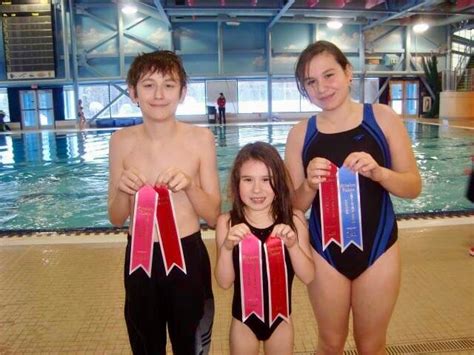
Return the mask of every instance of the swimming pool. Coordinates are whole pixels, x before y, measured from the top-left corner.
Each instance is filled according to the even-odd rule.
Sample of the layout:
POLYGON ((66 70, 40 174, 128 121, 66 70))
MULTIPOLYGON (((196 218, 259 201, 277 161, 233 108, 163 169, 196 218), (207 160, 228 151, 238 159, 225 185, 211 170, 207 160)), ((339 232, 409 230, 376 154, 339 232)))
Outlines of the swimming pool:
MULTIPOLYGON (((13 230, 44 230, 111 227, 107 217, 108 151, 108 143, 112 130, 51 132, 0 134, 0 231, 13 230)), ((410 122, 407 125, 423 180, 423 192, 419 198, 407 201, 394 198, 396 213, 412 213, 467 210, 472 210, 473 206, 464 198, 467 176, 463 175, 463 170, 470 167, 470 158, 474 144, 474 131, 465 129, 452 129, 410 122)), ((246 143, 260 140, 272 143, 283 156, 285 141, 291 124, 266 124, 229 125, 224 127, 210 126, 216 137, 218 164, 222 195, 226 195, 227 174, 236 152, 246 143)))

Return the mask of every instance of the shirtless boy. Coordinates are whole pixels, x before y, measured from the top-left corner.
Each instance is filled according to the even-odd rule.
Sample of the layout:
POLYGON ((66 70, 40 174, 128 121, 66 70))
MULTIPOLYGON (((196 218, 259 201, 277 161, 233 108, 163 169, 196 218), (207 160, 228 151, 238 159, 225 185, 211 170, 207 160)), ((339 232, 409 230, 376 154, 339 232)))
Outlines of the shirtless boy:
POLYGON ((143 124, 119 130, 112 135, 110 142, 109 162, 110 166, 108 207, 110 223, 121 227, 130 217, 130 226, 134 223, 133 211, 136 192, 146 185, 153 187, 165 187, 169 190, 174 206, 174 214, 186 266, 186 273, 175 267, 167 274, 163 261, 157 234, 155 233, 150 277, 141 267, 130 274, 132 227, 130 227, 125 257, 124 281, 125 285, 125 316, 131 347, 134 354, 166 354, 166 330, 167 326, 174 354, 195 354, 208 351, 213 317, 213 301, 209 257, 200 235, 200 217, 210 226, 214 226, 220 211, 220 199, 214 138, 210 130, 177 121, 175 116, 178 105, 185 97, 187 76, 179 57, 169 50, 137 55, 126 77, 131 99, 139 106, 143 117, 143 124))

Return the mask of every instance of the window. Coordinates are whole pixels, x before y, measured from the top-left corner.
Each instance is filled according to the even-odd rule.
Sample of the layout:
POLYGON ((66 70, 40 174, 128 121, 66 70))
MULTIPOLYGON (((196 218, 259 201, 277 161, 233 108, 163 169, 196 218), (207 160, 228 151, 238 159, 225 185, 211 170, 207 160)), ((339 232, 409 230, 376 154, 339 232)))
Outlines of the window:
POLYGON ((186 96, 184 102, 178 106, 176 114, 179 115, 191 115, 206 114, 205 86, 205 82, 191 82, 193 83, 188 83, 186 96))
POLYGON ((79 88, 79 100, 81 98, 84 109, 84 114, 87 120, 95 117, 99 112, 101 112, 98 118, 110 118, 110 107, 102 111, 109 104, 110 100, 109 85, 88 85, 90 86, 81 85, 79 88))
POLYGON ((268 112, 267 104, 268 100, 267 84, 267 80, 239 80, 238 83, 238 113, 261 113, 268 112))
POLYGON ((285 79, 281 80, 277 80, 272 83, 272 112, 300 112, 300 95, 295 82, 294 79, 285 79))
POLYGON ((127 86, 123 84, 124 85, 116 85, 123 91, 120 91, 116 86, 110 85, 111 102, 117 98, 118 98, 110 107, 112 118, 135 117, 141 117, 141 113, 139 108, 129 97, 125 92, 127 92, 127 86))
POLYGON ((0 109, 4 111, 5 113, 4 122, 10 122, 9 106, 8 101, 8 97, 7 90, 6 88, 2 88, 1 90, 0 88, 0 109))
POLYGON ((65 86, 64 85, 63 90, 64 108, 65 120, 75 120, 77 115, 77 109, 74 103, 75 99, 74 98, 74 91, 72 86, 65 86))

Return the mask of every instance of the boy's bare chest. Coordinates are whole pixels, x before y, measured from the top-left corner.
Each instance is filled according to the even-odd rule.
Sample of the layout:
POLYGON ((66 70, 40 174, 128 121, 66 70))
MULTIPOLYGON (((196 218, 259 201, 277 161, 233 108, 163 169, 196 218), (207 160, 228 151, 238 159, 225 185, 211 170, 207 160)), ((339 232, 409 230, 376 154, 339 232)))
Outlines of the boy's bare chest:
POLYGON ((126 158, 124 162, 126 168, 135 168, 149 180, 154 181, 160 173, 170 168, 176 168, 186 173, 187 175, 192 176, 196 175, 198 170, 199 162, 197 154, 187 147, 173 145, 171 146, 142 147, 139 143, 130 153, 126 158))

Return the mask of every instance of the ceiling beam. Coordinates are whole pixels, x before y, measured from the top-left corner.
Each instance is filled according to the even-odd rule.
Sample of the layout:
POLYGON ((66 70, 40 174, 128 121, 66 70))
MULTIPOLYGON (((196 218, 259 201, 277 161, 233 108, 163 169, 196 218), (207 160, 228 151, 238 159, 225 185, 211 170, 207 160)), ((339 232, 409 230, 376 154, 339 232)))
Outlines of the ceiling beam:
POLYGON ((167 25, 169 30, 171 30, 172 26, 170 20, 163 7, 160 1, 161 0, 153 0, 154 4, 156 8, 160 14, 162 18, 162 19, 166 24, 167 25))
POLYGON ((382 18, 371 23, 370 24, 363 27, 363 31, 365 31, 376 26, 378 26, 388 21, 402 17, 407 14, 419 8, 424 6, 439 2, 436 0, 425 0, 427 1, 422 1, 415 5, 407 7, 407 8, 395 14, 388 16, 382 18))
POLYGON ((295 0, 288 0, 288 1, 285 5, 270 22, 267 27, 267 31, 269 31, 278 20, 287 12, 290 7, 294 4, 295 0))

